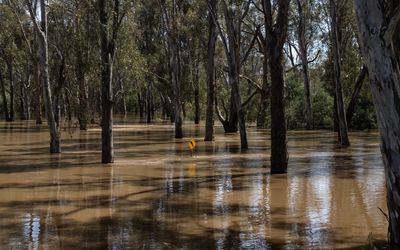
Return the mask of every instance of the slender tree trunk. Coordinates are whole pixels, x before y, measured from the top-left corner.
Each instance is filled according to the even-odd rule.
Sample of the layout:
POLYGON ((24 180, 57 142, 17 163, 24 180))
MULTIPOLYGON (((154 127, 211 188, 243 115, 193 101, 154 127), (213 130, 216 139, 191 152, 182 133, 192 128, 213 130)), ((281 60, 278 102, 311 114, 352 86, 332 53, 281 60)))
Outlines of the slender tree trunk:
POLYGON ((139 92, 137 93, 139 113, 140 120, 143 120, 144 118, 144 112, 143 101, 140 93, 139 92))
POLYGON ((198 78, 197 76, 194 83, 195 87, 194 93, 195 107, 195 115, 194 122, 195 124, 199 124, 200 122, 200 96, 199 83, 198 78))
POLYGON ((9 84, 10 90, 10 108, 9 112, 10 116, 10 121, 14 121, 15 119, 15 110, 14 106, 15 102, 15 89, 14 80, 13 59, 11 55, 8 62, 7 61, 8 75, 9 80, 10 86, 9 84))
POLYGON ((54 114, 52 98, 49 77, 48 47, 47 32, 47 9, 45 0, 40 0, 40 6, 41 22, 40 27, 36 20, 35 14, 33 12, 32 7, 29 2, 27 2, 30 13, 31 18, 34 23, 36 29, 38 45, 40 53, 40 63, 41 79, 43 87, 43 93, 45 105, 46 115, 48 125, 50 133, 50 153, 61 153, 60 142, 60 136, 57 127, 54 114))
POLYGON ((338 34, 336 7, 335 0, 330 0, 331 14, 331 21, 332 41, 332 45, 334 57, 335 87, 336 98, 339 129, 340 133, 340 142, 342 146, 349 146, 350 144, 348 137, 348 130, 345 111, 343 97, 341 78, 340 54, 338 38, 337 34, 338 34))
MULTIPOLYGON (((305 107, 306 129, 313 129, 313 116, 311 103, 310 86, 310 81, 308 65, 308 55, 306 37, 305 31, 306 33, 305 15, 303 11, 303 7, 301 1, 302 0, 297 0, 298 12, 299 12, 298 37, 300 56, 302 67, 304 86, 304 97, 305 107)), ((304 2, 307 4, 307 1, 304 2)))
POLYGON ((108 27, 107 0, 98 0, 99 8, 99 17, 101 26, 100 31, 101 54, 102 70, 101 76, 102 94, 102 119, 101 123, 102 127, 102 163, 114 163, 113 129, 113 99, 112 76, 112 63, 113 55, 110 49, 110 44, 108 32, 108 27))
POLYGON ((121 93, 122 99, 122 113, 125 117, 127 114, 127 109, 126 96, 124 83, 123 79, 120 78, 119 81, 119 83, 122 94, 121 93))
POLYGON ((5 118, 6 121, 10 121, 10 119, 7 100, 6 93, 6 91, 4 79, 0 68, 0 81, 2 93, 3 105, 4 112, 5 118))
POLYGON ((381 139, 381 151, 385 167, 386 179, 389 228, 389 239, 392 244, 400 245, 400 147, 400 83, 399 60, 392 48, 399 46, 397 39, 393 41, 394 36, 398 37, 399 32, 398 25, 399 21, 398 14, 398 10, 399 6, 391 6, 388 8, 376 8, 382 3, 377 0, 366 1, 362 0, 355 0, 355 6, 358 22, 363 57, 368 70, 370 84, 377 115, 379 128, 381 139))
MULTIPOLYGON (((210 10, 209 9, 208 18, 208 51, 207 66, 206 70, 207 74, 207 102, 206 113, 205 136, 205 141, 214 141, 214 111, 215 89, 215 48, 218 35, 217 30, 217 26, 210 10)), ((217 11, 218 0, 210 0, 209 3, 211 9, 216 15, 217 11)))
POLYGON ((363 85, 363 83, 366 77, 367 73, 367 68, 364 66, 363 66, 357 78, 353 92, 347 109, 346 116, 348 125, 350 125, 355 109, 357 101, 358 98, 363 85))
POLYGON ((146 102, 147 106, 146 110, 147 116, 147 123, 151 123, 152 118, 151 113, 151 94, 152 96, 151 89, 151 83, 149 83, 147 88, 146 95, 146 102))
POLYGON ((207 141, 214 141, 214 111, 215 89, 215 45, 217 41, 218 36, 217 29, 217 25, 215 21, 211 12, 217 13, 218 0, 209 0, 209 5, 211 9, 208 12, 208 44, 207 49, 208 47, 207 68, 207 95, 206 130, 204 140, 207 141))

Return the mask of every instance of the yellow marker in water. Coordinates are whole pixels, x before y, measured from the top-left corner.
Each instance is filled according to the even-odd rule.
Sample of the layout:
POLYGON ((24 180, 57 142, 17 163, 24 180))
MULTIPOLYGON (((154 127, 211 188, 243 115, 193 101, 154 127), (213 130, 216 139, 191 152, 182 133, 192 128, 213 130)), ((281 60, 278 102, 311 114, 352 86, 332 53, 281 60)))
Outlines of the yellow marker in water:
POLYGON ((191 156, 193 156, 193 152, 196 146, 196 142, 193 138, 189 141, 188 146, 188 147, 191 152, 191 156))

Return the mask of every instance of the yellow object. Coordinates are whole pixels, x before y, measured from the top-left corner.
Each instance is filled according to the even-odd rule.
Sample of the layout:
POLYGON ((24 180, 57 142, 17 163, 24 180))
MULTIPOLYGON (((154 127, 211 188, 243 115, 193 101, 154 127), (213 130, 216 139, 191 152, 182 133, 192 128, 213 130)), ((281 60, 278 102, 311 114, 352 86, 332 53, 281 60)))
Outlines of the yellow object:
POLYGON ((192 138, 190 142, 188 143, 189 151, 190 149, 192 156, 193 154, 193 152, 196 146, 196 141, 192 138))

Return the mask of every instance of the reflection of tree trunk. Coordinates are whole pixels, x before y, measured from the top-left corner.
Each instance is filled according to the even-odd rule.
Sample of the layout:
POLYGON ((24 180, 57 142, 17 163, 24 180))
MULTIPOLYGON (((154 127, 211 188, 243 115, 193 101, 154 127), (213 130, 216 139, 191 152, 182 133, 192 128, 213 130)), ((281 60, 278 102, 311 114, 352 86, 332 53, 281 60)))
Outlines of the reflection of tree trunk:
POLYGON ((342 146, 348 146, 350 145, 348 137, 348 131, 345 111, 344 109, 344 105, 342 88, 341 75, 340 58, 340 54, 338 38, 338 30, 336 9, 336 5, 334 0, 330 0, 331 16, 331 22, 332 40, 334 56, 335 89, 336 97, 337 110, 338 120, 340 135, 340 142, 342 146))
POLYGON ((357 100, 363 85, 364 80, 367 74, 367 68, 364 66, 363 66, 357 78, 354 89, 352 94, 351 99, 348 106, 346 114, 347 116, 347 124, 350 125, 354 113, 357 100))
POLYGON ((388 3, 386 8, 376 8, 382 3, 377 0, 363 1, 365 0, 355 0, 355 7, 358 21, 362 52, 368 71, 371 89, 377 115, 381 139, 381 151, 385 167, 389 226, 389 236, 392 244, 400 245, 400 147, 400 137, 399 133, 400 129, 400 111, 399 107, 400 103, 400 74, 398 68, 399 61, 391 46, 398 49, 399 43, 398 12, 399 6, 398 2, 393 1, 388 3))
MULTIPOLYGON (((212 141, 214 138, 214 111, 215 89, 215 46, 218 34, 217 33, 217 27, 212 15, 209 10, 208 19, 208 47, 207 72, 207 103, 206 114, 205 137, 205 141, 212 141)), ((217 13, 218 0, 210 0, 210 7, 213 9, 214 13, 217 13)))

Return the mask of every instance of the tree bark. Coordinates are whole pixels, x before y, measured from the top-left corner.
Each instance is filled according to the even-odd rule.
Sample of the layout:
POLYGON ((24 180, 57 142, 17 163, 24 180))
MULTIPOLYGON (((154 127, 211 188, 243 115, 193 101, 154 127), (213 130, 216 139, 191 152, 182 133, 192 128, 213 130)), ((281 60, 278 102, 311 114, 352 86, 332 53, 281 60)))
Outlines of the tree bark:
POLYGON ((399 33, 398 27, 400 16, 398 3, 388 2, 388 6, 382 7, 382 1, 378 0, 372 0, 368 1, 360 0, 355 0, 355 6, 359 29, 363 57, 368 70, 370 84, 377 115, 381 141, 381 151, 385 167, 386 179, 389 228, 389 239, 392 244, 400 245, 400 139, 400 82, 399 61, 393 48, 399 45, 397 39, 394 43, 393 37, 399 33), (396 6, 390 6, 392 4, 396 6))
POLYGON ((364 64, 359 74, 355 83, 355 86, 352 94, 351 99, 348 106, 346 114, 347 117, 346 117, 348 125, 350 125, 355 110, 356 104, 358 98, 363 85, 364 80, 365 80, 367 73, 367 69, 364 64))
POLYGON ((334 70, 335 86, 336 100, 338 120, 340 135, 340 144, 343 146, 349 146, 350 144, 348 137, 348 130, 346 117, 343 98, 342 85, 341 80, 340 51, 338 39, 338 30, 336 9, 336 5, 335 0, 330 0, 331 18, 332 45, 333 52, 334 56, 334 70))

